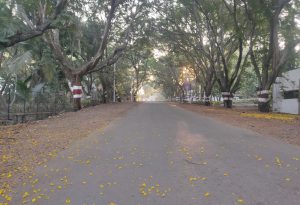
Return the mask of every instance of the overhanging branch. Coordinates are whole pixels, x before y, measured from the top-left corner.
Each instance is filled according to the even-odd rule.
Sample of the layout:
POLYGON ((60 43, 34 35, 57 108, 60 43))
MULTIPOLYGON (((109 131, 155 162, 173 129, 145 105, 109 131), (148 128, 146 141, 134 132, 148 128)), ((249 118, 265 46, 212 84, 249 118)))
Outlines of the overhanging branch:
POLYGON ((5 38, 4 40, 0 40, 0 49, 7 48, 12 46, 20 42, 23 42, 36 37, 43 35, 44 32, 48 30, 53 28, 52 24, 55 19, 57 19, 58 15, 62 12, 66 5, 68 0, 60 0, 55 7, 55 9, 49 19, 44 19, 42 24, 38 25, 34 25, 29 26, 31 27, 29 31, 18 31, 14 34, 5 38))

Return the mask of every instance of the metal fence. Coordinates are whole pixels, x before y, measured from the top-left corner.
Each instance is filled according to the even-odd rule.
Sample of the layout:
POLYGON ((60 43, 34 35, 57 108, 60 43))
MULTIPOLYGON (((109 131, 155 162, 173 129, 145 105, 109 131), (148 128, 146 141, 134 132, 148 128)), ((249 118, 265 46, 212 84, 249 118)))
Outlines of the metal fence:
POLYGON ((4 94, 0 96, 0 119, 2 124, 10 124, 43 119, 48 117, 62 112, 71 110, 71 104, 70 98, 66 94, 66 92, 61 92, 57 91, 51 92, 44 89, 39 92, 31 92, 30 95, 25 97, 16 93, 9 88, 4 94))
MULTIPOLYGON (((62 86, 57 86, 61 89, 57 90, 54 90, 48 87, 43 88, 38 92, 30 91, 29 95, 19 94, 12 88, 7 88, 4 93, 0 97, 0 124, 13 124, 26 122, 31 121, 44 119, 50 116, 56 115, 60 113, 69 111, 73 111, 72 104, 73 101, 71 93, 63 90, 62 86)), ((97 105, 111 101, 110 96, 105 92, 96 90, 92 90, 89 95, 87 93, 82 100, 82 106, 85 107, 93 106, 97 105)))

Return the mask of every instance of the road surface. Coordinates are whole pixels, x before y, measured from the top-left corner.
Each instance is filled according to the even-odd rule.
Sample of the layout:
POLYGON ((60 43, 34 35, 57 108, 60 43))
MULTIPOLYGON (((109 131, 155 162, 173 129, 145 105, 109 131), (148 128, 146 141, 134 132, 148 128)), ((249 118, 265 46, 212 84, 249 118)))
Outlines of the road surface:
POLYGON ((16 190, 16 194, 13 198, 12 204, 21 204, 62 205, 66 204, 79 205, 200 205, 237 205, 241 204, 254 205, 300 205, 300 147, 285 144, 275 139, 259 135, 247 130, 234 127, 182 109, 173 105, 158 103, 139 105, 121 118, 111 123, 103 133, 96 133, 76 143, 56 156, 44 166, 37 168, 29 183, 20 185, 16 190))

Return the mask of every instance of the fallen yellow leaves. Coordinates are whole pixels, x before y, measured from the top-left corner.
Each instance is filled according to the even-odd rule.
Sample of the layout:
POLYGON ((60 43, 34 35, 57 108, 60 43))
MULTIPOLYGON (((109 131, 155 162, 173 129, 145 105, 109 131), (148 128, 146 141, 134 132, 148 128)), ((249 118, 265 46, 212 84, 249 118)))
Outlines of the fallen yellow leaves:
MULTIPOLYGON (((154 185, 150 185, 148 186, 145 182, 141 184, 139 188, 139 192, 142 197, 146 197, 152 193, 155 193, 158 197, 165 198, 167 195, 171 190, 171 188, 165 189, 167 190, 162 190, 160 189, 161 185, 157 183, 153 184, 154 185)), ((152 179, 152 176, 149 178, 152 179)))
POLYGON ((179 149, 180 152, 185 155, 186 159, 189 161, 191 161, 193 157, 192 156, 190 153, 188 148, 187 147, 183 147, 179 149))
POLYGON ((239 198, 235 201, 239 204, 244 204, 245 203, 244 199, 240 198, 239 198))
POLYGON ((32 200, 32 203, 36 203, 37 201, 37 199, 36 198, 32 198, 31 202, 32 200))
POLYGON ((280 158, 277 156, 275 158, 275 162, 274 162, 277 166, 281 167, 282 166, 282 162, 280 158))
POLYGON ((4 204, 8 203, 7 204, 12 200, 12 198, 9 194, 10 190, 10 185, 5 183, 4 184, 0 190, 0 196, 5 200, 4 204))
POLYGON ((32 182, 33 185, 38 183, 39 181, 39 179, 36 179, 33 181, 32 182))
POLYGON ((263 158, 259 156, 255 155, 257 156, 255 156, 256 160, 261 161, 263 160, 263 158))
POLYGON ((190 184, 191 183, 192 183, 200 179, 197 177, 189 177, 190 184))
POLYGON ((7 174, 7 178, 11 178, 12 177, 12 173, 10 172, 7 174))
POLYGON ((240 115, 243 117, 249 117, 261 119, 272 119, 286 121, 292 121, 297 119, 298 118, 294 115, 288 114, 269 113, 241 113, 240 115))
MULTIPOLYGON (((91 132, 97 130, 98 132, 101 126, 101 133, 105 125, 104 122, 110 121, 129 108, 132 105, 119 105, 113 108, 107 107, 105 109, 100 107, 86 112, 76 113, 76 119, 72 114, 62 119, 54 119, 42 121, 38 123, 30 123, 26 124, 1 127, 0 132, 0 205, 13 204, 14 193, 11 187, 19 186, 36 188, 36 191, 26 189, 27 193, 21 192, 16 194, 29 204, 32 203, 32 198, 35 197, 34 201, 39 200, 38 195, 44 198, 40 193, 36 194, 33 192, 39 192, 36 186, 44 176, 48 178, 52 176, 50 172, 46 172, 39 180, 33 173, 36 166, 47 168, 46 162, 59 155, 60 151, 67 149, 68 145, 77 140, 87 136, 91 132), (94 111, 97 110, 101 113, 110 113, 103 115, 94 111), (83 121, 78 119, 84 119, 84 124, 83 121), (96 123, 90 123, 91 121, 96 123)), ((65 188, 67 184, 69 185, 68 179, 64 177, 61 183, 54 181, 53 186, 48 186, 49 193, 52 190, 56 191, 65 188)), ((76 159, 78 152, 69 154, 60 157, 63 159, 76 159)), ((82 161, 83 165, 93 163, 93 158, 87 158, 82 161)), ((58 175, 62 170, 53 169, 54 174, 58 175)), ((91 177, 94 173, 89 173, 91 177)), ((96 139, 93 144, 97 143, 96 139)))
POLYGON ((22 197, 25 198, 27 198, 30 194, 27 192, 25 192, 22 197))
POLYGON ((11 196, 7 195, 6 194, 5 198, 7 201, 11 201, 12 200, 11 196))
POLYGON ((208 192, 206 192, 205 194, 204 192, 204 197, 210 197, 212 195, 208 192))
POLYGON ((288 182, 291 181, 291 178, 288 177, 284 179, 288 182))
POLYGON ((71 199, 68 197, 65 202, 66 204, 70 204, 71 203, 71 199))
POLYGON ((189 176, 189 181, 193 186, 196 181, 201 181, 199 180, 204 181, 206 181, 208 179, 205 177, 197 177, 191 176, 190 178, 189 176))

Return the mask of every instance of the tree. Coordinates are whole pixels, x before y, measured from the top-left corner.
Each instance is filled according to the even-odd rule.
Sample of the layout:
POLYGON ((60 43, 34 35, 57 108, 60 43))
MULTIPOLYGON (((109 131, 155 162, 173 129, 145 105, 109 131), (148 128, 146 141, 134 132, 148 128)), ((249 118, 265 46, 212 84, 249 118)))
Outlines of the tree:
POLYGON ((0 49, 10 47, 20 42, 26 41, 33 38, 40 36, 46 32, 46 31, 55 27, 55 22, 58 17, 62 12, 66 5, 68 0, 64 0, 52 1, 49 0, 45 1, 29 1, 0 1, 0 5, 1 11, 0 18, 5 20, 0 22, 0 27, 4 28, 0 35, 0 49), (16 16, 13 11, 13 10, 16 10, 16 16))
POLYGON ((171 41, 172 43, 173 51, 180 55, 186 56, 187 62, 187 66, 191 68, 196 78, 197 83, 199 83, 204 89, 205 93, 205 104, 210 106, 210 98, 213 87, 216 81, 215 74, 216 58, 216 50, 211 42, 205 40, 209 35, 206 23, 199 14, 194 8, 193 4, 185 1, 181 1, 183 8, 179 6, 174 8, 167 20, 166 26, 162 26, 163 31, 162 32, 165 37, 166 41, 171 41))
POLYGON ((171 54, 169 53, 168 55, 160 58, 157 66, 153 67, 153 74, 155 77, 155 84, 159 87, 161 87, 166 98, 171 98, 171 99, 175 96, 180 96, 180 98, 181 102, 184 98, 185 93, 184 92, 183 83, 181 80, 182 69, 181 64, 182 58, 181 58, 175 54, 171 54))
POLYGON ((200 12, 205 16, 211 35, 210 39, 217 49, 217 65, 215 68, 215 72, 219 85, 221 89, 225 107, 230 108, 232 107, 232 98, 239 87, 241 77, 248 59, 249 51, 245 51, 249 37, 249 33, 247 31, 247 24, 248 26, 247 18, 243 17, 243 4, 240 0, 224 1, 226 0, 218 1, 213 1, 210 3, 197 0, 196 5, 200 12))
POLYGON ((2 54, 0 64, 1 91, 0 96, 3 98, 9 89, 9 95, 12 94, 10 102, 1 101, 2 107, 12 106, 15 103, 16 95, 21 92, 21 97, 28 99, 29 98, 28 89, 24 82, 27 80, 23 79, 29 77, 24 72, 24 68, 29 67, 32 59, 32 55, 30 51, 24 52, 24 49, 16 48, 10 48, 9 50, 2 54))
MULTIPOLYGON (((167 3, 170 12, 161 16, 166 16, 166 24, 162 33, 169 33, 166 37, 168 45, 173 45, 174 51, 185 55, 190 62, 198 80, 205 89, 206 97, 210 96, 216 78, 223 95, 224 101, 224 107, 232 108, 232 97, 239 87, 241 77, 248 59, 249 53, 247 46, 247 42, 249 39, 249 32, 247 32, 248 19, 244 15, 244 10, 243 3, 239 0, 233 0, 229 1, 221 0, 208 1, 204 0, 191 0, 189 1, 175 1, 172 3, 167 3)), ((208 106, 210 104, 207 100, 208 106)))
POLYGON ((251 62, 258 80, 258 90, 259 110, 262 112, 270 112, 270 102, 269 95, 271 87, 277 78, 281 73, 288 60, 290 55, 294 53, 295 46, 300 43, 299 30, 296 29, 295 17, 299 8, 299 2, 288 0, 277 0, 271 1, 244 1, 247 9, 247 15, 252 24, 251 27, 251 33, 250 50, 251 62))
POLYGON ((143 38, 139 40, 128 49, 126 53, 123 57, 124 63, 127 64, 128 74, 132 77, 130 81, 131 81, 131 94, 133 97, 132 101, 136 101, 136 97, 138 92, 146 81, 147 81, 148 77, 150 74, 150 70, 149 65, 148 65, 153 58, 152 49, 153 48, 149 45, 150 43, 147 38, 143 38))
MULTIPOLYGON (((102 36, 98 34, 96 43, 98 47, 93 54, 86 52, 84 58, 81 57, 84 55, 75 56, 75 52, 67 54, 69 53, 62 44, 62 40, 60 40, 60 30, 53 30, 47 35, 46 40, 52 50, 55 57, 61 65, 61 68, 67 78, 73 86, 81 86, 82 77, 87 74, 99 71, 105 67, 112 65, 119 59, 125 49, 130 37, 130 32, 133 26, 135 19, 139 17, 140 12, 143 5, 141 2, 131 1, 111 0, 107 2, 108 4, 108 11, 96 2, 92 14, 99 13, 106 14, 106 18, 104 21, 101 16, 93 16, 93 17, 97 24, 101 26, 102 36), (114 36, 111 35, 114 30, 114 36)), ((80 98, 74 98, 74 109, 76 110, 81 109, 81 103, 80 98)), ((77 54, 81 50, 80 44, 76 44, 74 49, 77 49, 77 54)))

